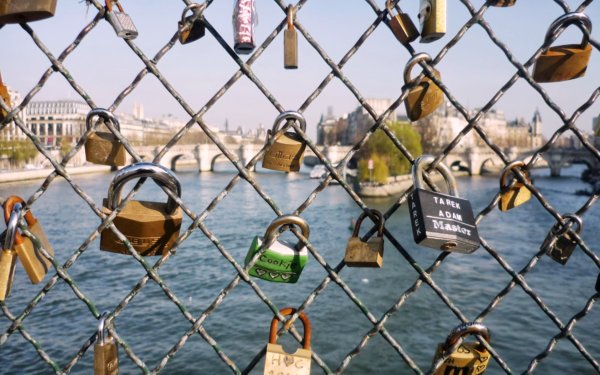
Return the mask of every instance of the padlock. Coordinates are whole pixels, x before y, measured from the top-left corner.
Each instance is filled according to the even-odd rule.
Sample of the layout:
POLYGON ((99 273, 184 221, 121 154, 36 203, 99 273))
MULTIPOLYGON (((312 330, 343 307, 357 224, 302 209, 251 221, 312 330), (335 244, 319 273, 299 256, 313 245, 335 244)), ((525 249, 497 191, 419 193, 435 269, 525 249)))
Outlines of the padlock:
MULTIPOLYGON (((303 139, 295 132, 287 131, 277 136, 271 145, 266 151, 263 158, 262 167, 268 169, 289 172, 298 172, 301 166, 306 145, 303 139)), ((280 123, 287 120, 299 121, 298 122, 303 132, 306 131, 306 123, 305 119, 300 113, 293 111, 287 111, 280 114, 274 122, 273 129, 267 131, 267 142, 277 133, 280 123)))
POLYGON ((179 40, 181 44, 187 44, 202 38, 205 34, 205 25, 200 14, 197 18, 198 13, 202 13, 206 7, 206 3, 200 4, 196 3, 192 3, 185 8, 182 14, 182 17, 178 24, 179 28, 179 40), (186 17, 187 12, 191 10, 193 15, 186 17), (196 17, 195 21, 191 22, 194 17, 196 17))
POLYGON ((516 4, 516 0, 488 0, 488 5, 498 7, 510 7, 516 4))
POLYGON ((297 33, 295 27, 293 23, 294 15, 294 7, 290 4, 287 9, 287 28, 284 32, 284 69, 298 69, 298 44, 297 33))
POLYGON ((45 19, 54 16, 57 4, 57 0, 2 0, 0 3, 0 25, 11 23, 25 23, 45 19))
MULTIPOLYGON (((301 312, 298 317, 303 324, 304 329, 303 348, 297 349, 295 353, 291 354, 287 353, 281 345, 277 344, 277 330, 280 320, 275 316, 271 323, 265 359, 264 375, 310 375, 311 359, 311 349, 310 345, 311 335, 311 325, 309 320, 305 313, 301 312)), ((280 310, 280 314, 284 316, 292 315, 296 313, 296 309, 288 307, 280 310)), ((287 328, 289 328, 289 324, 286 324, 287 328)))
POLYGON ((106 14, 118 37, 129 40, 134 39, 138 36, 138 32, 130 16, 125 13, 121 5, 118 0, 106 0, 106 14), (113 3, 115 3, 119 11, 113 11, 113 3))
MULTIPOLYGON (((444 94, 440 88, 429 77, 425 76, 416 86, 411 88, 405 100, 405 106, 407 115, 411 121, 416 121, 429 115, 444 103, 444 94)), ((432 61, 430 56, 425 53, 418 53, 408 61, 404 71, 404 80, 406 85, 415 83, 410 77, 413 67, 422 61, 429 63, 432 61)), ((441 81, 441 76, 438 70, 432 68, 434 77, 441 81)))
POLYGON ((12 286, 16 267, 17 255, 14 246, 15 237, 18 229, 17 227, 20 214, 22 207, 20 203, 15 203, 8 222, 6 230, 0 235, 0 244, 2 244, 2 250, 0 253, 0 301, 4 301, 9 296, 12 286))
POLYGON ((498 205, 501 211, 506 211, 518 206, 528 201, 531 197, 531 193, 527 187, 521 182, 517 181, 509 188, 507 178, 509 174, 516 169, 519 168, 525 176, 527 181, 530 183, 529 174, 524 170, 520 168, 525 168, 525 163, 521 161, 514 161, 506 166, 500 178, 500 186, 501 198, 498 205))
POLYGON ((490 354, 485 347, 485 346, 477 342, 464 342, 453 352, 449 354, 447 351, 453 347, 458 341, 462 337, 468 334, 476 334, 482 336, 488 344, 490 341, 490 334, 488 329, 483 324, 475 322, 471 322, 461 324, 452 331, 446 339, 445 343, 439 344, 433 362, 434 363, 444 355, 449 355, 443 363, 434 373, 434 375, 460 374, 477 375, 484 373, 488 364, 490 358, 490 354))
MULTIPOLYGON (((5 106, 10 109, 11 105, 10 96, 8 92, 8 88, 5 86, 2 80, 2 76, 0 74, 0 97, 4 103, 5 106)), ((8 114, 9 113, 0 107, 0 121, 2 121, 8 114)))
POLYGON ((553 259, 560 264, 565 265, 576 247, 577 243, 568 231, 572 227, 573 223, 577 225, 573 232, 579 234, 583 228, 583 222, 581 218, 574 214, 567 214, 562 216, 567 221, 563 224, 557 222, 552 228, 545 239, 541 247, 542 250, 553 259))
MULTIPOLYGON (((48 271, 52 266, 51 261, 44 256, 34 241, 25 235, 22 235, 17 231, 15 235, 14 248, 20 261, 33 284, 36 284, 42 281, 48 271)), ((34 216, 30 210, 25 215, 25 220, 29 230, 37 239, 45 251, 53 257, 54 251, 40 223, 34 216)), ((24 205, 25 203, 23 199, 17 196, 10 196, 4 203, 4 214, 5 220, 7 223, 16 203, 24 205)))
MULTIPOLYGON (((299 240, 295 246, 287 241, 277 239, 262 254, 248 272, 252 276, 274 282, 295 283, 299 279, 300 275, 308 260, 308 251, 299 240)), ((245 258, 245 265, 248 265, 256 253, 260 252, 263 245, 270 242, 282 226, 296 225, 300 228, 304 237, 308 240, 309 234, 309 227, 307 222, 301 217, 294 215, 283 215, 271 222, 266 231, 264 237, 255 236, 245 258)))
POLYGON ((443 37, 446 32, 446 0, 420 0, 420 10, 418 16, 421 28, 421 36, 420 43, 430 43, 443 37))
MULTIPOLYGON (((163 255, 172 248, 179 235, 182 219, 182 210, 170 196, 167 203, 131 200, 127 203, 114 219, 113 224, 127 239, 136 252, 143 256, 163 255)), ((164 187, 178 196, 181 197, 181 185, 176 175, 170 170, 157 164, 142 162, 125 167, 116 173, 109 187, 107 198, 103 200, 103 214, 110 215, 121 202, 121 192, 126 182, 132 179, 150 177, 160 186, 164 187)), ((130 254, 126 246, 110 228, 105 228, 101 234, 100 249, 111 252, 130 254)))
POLYGON ((236 0, 233 16, 234 38, 234 49, 237 54, 249 54, 255 49, 254 36, 254 27, 256 20, 255 0, 236 0))
POLYGON ((436 169, 442 176, 448 187, 449 195, 435 192, 424 189, 423 173, 426 169, 435 159, 432 155, 424 155, 416 159, 412 167, 412 175, 415 187, 408 197, 408 202, 414 240, 419 245, 441 250, 464 253, 471 253, 479 248, 479 238, 473 213, 469 200, 459 198, 455 180, 449 168, 443 163, 438 163, 436 169))
POLYGON ((96 338, 96 342, 94 346, 94 375, 117 375, 119 372, 118 348, 114 339, 105 327, 105 323, 108 313, 104 312, 100 318, 96 338))
POLYGON ((386 6, 387 10, 390 16, 390 20, 389 24, 394 35, 402 44, 407 44, 413 42, 420 35, 416 27, 407 13, 398 13, 394 16, 394 11, 391 0, 386 0, 386 6))
MULTIPOLYGON (((92 133, 86 140, 85 145, 85 153, 87 161, 96 164, 116 166, 122 166, 126 164, 126 159, 127 153, 124 146, 112 132, 97 132, 92 133)), ((93 119, 96 115, 101 118, 106 122, 111 122, 114 128, 120 132, 120 125, 118 119, 113 113, 101 108, 96 108, 89 112, 86 119, 86 125, 88 130, 93 127, 93 119)))
POLYGON ((585 13, 565 13, 551 24, 545 37, 545 44, 556 37, 557 34, 569 25, 574 24, 580 28, 584 35, 581 44, 574 44, 549 47, 543 51, 536 61, 533 70, 533 80, 539 83, 565 81, 585 76, 592 49, 589 39, 592 29, 592 24, 589 18, 585 13))
POLYGON ((383 260, 384 242, 383 236, 385 219, 382 213, 378 210, 370 209, 369 212, 371 216, 377 218, 376 222, 378 226, 377 236, 372 238, 365 243, 359 237, 359 232, 362 222, 367 215, 367 211, 363 211, 357 220, 351 237, 348 242, 344 259, 345 264, 350 267, 374 267, 381 268, 383 260))

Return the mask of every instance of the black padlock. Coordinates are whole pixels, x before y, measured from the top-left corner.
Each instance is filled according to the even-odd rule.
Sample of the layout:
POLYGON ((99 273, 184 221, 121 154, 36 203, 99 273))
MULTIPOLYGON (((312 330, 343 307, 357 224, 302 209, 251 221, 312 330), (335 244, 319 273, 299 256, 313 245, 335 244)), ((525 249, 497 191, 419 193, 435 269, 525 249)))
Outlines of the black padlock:
POLYGON ((197 13, 203 12, 206 7, 206 3, 200 4, 196 3, 192 3, 185 8, 182 14, 182 17, 178 24, 179 32, 179 40, 181 44, 187 44, 202 38, 205 34, 205 26, 201 14, 192 24, 190 22, 192 18, 196 17, 197 13), (186 14, 190 11, 192 11, 192 15, 186 17, 186 14))
POLYGON ((545 239, 541 247, 542 250, 554 260, 560 264, 565 265, 578 244, 568 231, 573 225, 577 225, 573 230, 575 233, 579 234, 583 228, 583 222, 581 218, 574 214, 566 214, 562 216, 566 220, 565 223, 556 223, 552 228, 545 239))
POLYGON ((412 169, 413 182, 415 187, 408 197, 408 201, 414 240, 420 245, 444 251, 471 253, 479 248, 479 238, 473 212, 469 201, 458 197, 455 179, 448 167, 440 162, 435 169, 442 175, 448 187, 450 195, 435 192, 424 189, 423 172, 436 159, 430 155, 423 155, 415 160, 412 169))

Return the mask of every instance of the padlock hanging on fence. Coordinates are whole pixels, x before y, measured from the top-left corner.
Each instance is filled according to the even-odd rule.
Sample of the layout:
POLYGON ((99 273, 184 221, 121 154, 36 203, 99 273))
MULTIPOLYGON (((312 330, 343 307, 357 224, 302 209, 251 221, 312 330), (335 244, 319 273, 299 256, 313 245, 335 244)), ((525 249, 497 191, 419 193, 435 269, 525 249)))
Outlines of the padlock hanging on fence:
MULTIPOLYGON (((7 86, 4 85, 1 74, 0 75, 0 97, 3 101, 6 107, 10 109, 11 105, 10 95, 9 95, 7 86)), ((0 107, 0 121, 2 121, 8 114, 8 112, 0 107)))
POLYGON ((113 27, 118 37, 128 40, 134 39, 138 36, 138 32, 130 16, 124 12, 123 8, 118 0, 106 0, 106 17, 110 20, 113 27), (117 6, 117 10, 114 10, 113 3, 117 6))
POLYGON ((0 26, 10 23, 25 23, 49 18, 54 16, 57 4, 57 0, 2 0, 0 3, 0 26))
POLYGON ((10 294, 15 273, 17 260, 17 255, 14 246, 18 223, 22 207, 20 203, 13 204, 14 205, 6 225, 6 229, 0 236, 0 246, 2 246, 0 253, 0 301, 4 301, 10 294))
POLYGON ((295 8, 290 4, 287 9, 287 28, 284 32, 284 69, 298 69, 298 44, 297 33, 293 22, 295 15, 295 8))
POLYGON ((420 22, 421 29, 420 32, 421 36, 420 43, 429 43, 437 40, 443 37, 446 32, 446 0, 420 0, 420 8, 418 17, 420 22))
POLYGON ((521 161, 514 161, 505 167, 500 178, 500 190, 501 196, 498 206, 501 211, 506 211, 518 206, 530 200, 531 196, 531 193, 525 185, 519 181, 517 181, 509 188, 508 175, 514 170, 519 169, 524 174, 527 181, 531 184, 528 171, 521 169, 525 167, 525 163, 521 161))
POLYGON ((179 34, 179 40, 181 44, 187 44, 202 38, 205 34, 205 25, 202 19, 202 13, 206 8, 206 2, 201 4, 193 3, 187 6, 182 13, 182 17, 178 24, 179 34), (192 15, 186 17, 186 14, 191 10, 192 15), (194 18, 197 18, 192 22, 190 21, 194 18))
POLYGON ((96 338, 96 342, 94 346, 94 375, 117 375, 119 371, 118 349, 115 340, 110 334, 105 326, 106 317, 109 315, 105 311, 100 318, 96 338))
MULTIPOLYGON (((85 151, 86 161, 96 164, 116 166, 122 166, 126 164, 126 159, 127 153, 124 146, 112 131, 108 132, 102 131, 95 131, 86 139, 85 146, 85 151)), ((89 112, 86 119, 86 126, 89 131, 93 126, 93 119, 97 116, 105 122, 110 122, 117 132, 121 131, 118 119, 113 113, 101 108, 96 108, 89 112)))
MULTIPOLYGON (((303 139, 294 131, 287 131, 277 136, 269 147, 265 152, 262 163, 263 168, 280 171, 291 172, 296 172, 300 170, 306 145, 303 139)), ((304 116, 298 112, 292 111, 287 111, 280 114, 275 121, 272 130, 267 130, 267 143, 278 132, 280 124, 287 122, 287 120, 292 120, 298 122, 303 132, 306 132, 306 122, 304 116)))
POLYGON ((390 16, 389 24, 392 31, 397 40, 406 45, 412 42, 418 38, 420 34, 410 17, 407 13, 396 13, 392 5, 392 0, 386 0, 386 9, 390 16))
POLYGON ((368 240, 368 242, 363 242, 359 237, 359 232, 362 222, 368 216, 367 211, 363 211, 356 221, 352 235, 348 241, 344 258, 344 263, 350 267, 374 267, 381 268, 383 263, 384 241, 383 236, 385 220, 384 216, 380 211, 372 209, 368 209, 371 219, 376 219, 377 231, 376 236, 368 240))
POLYGON ((458 374, 480 375, 484 373, 487 367, 490 358, 490 354, 487 350, 484 345, 476 342, 463 342, 451 353, 447 353, 458 341, 462 337, 469 334, 476 334, 482 336, 486 342, 490 343, 490 334, 488 328, 481 323, 473 322, 464 323, 453 329, 444 343, 439 344, 434 357, 433 363, 446 354, 447 358, 433 374, 435 375, 458 374))
MULTIPOLYGON (((269 341, 266 348, 264 375, 282 374, 291 375, 310 375, 311 359, 311 349, 310 345, 312 332, 310 321, 303 311, 298 316, 303 325, 304 329, 303 347, 298 349, 292 354, 287 353, 281 345, 277 344, 277 330, 280 320, 275 316, 272 320, 269 333, 269 341)), ((293 308, 287 307, 280 310, 280 314, 284 316, 292 316, 297 310, 293 308)))
MULTIPOLYGON (((444 94, 437 84, 425 75, 416 86, 411 88, 404 101, 407 115, 411 121, 416 121, 429 115, 442 105, 444 100, 444 94)), ((418 53, 411 58, 407 63, 404 72, 404 79, 405 85, 413 84, 415 80, 410 78, 412 70, 419 62, 431 63, 432 59, 427 53, 418 53)), ((441 75, 436 69, 432 68, 434 77, 441 81, 441 75)))
POLYGON ((574 214, 567 214, 562 217, 567 220, 563 223, 556 223, 550 231, 542 244, 540 249, 546 252, 552 259, 561 264, 565 265, 575 249, 577 243, 569 231, 573 225, 577 225, 573 230, 578 236, 583 228, 583 222, 581 218, 574 214))
POLYGON ((234 43, 234 49, 237 54, 249 54, 255 49, 254 32, 254 28, 257 23, 258 18, 255 6, 255 0, 235 0, 233 15, 232 19, 233 23, 234 43))

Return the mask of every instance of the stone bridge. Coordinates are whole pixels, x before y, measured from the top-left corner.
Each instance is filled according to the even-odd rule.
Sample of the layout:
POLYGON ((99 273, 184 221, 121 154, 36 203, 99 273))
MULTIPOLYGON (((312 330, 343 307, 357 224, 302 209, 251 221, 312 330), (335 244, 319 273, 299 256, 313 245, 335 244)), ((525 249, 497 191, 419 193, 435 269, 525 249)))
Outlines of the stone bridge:
MULTIPOLYGON (((504 164, 498 155, 488 147, 484 147, 470 147, 460 150, 456 150, 450 153, 444 160, 445 164, 454 169, 468 171, 470 175, 479 175, 500 170, 504 168, 504 164)), ((512 147, 504 151, 509 160, 523 160, 527 162, 535 150, 522 150, 515 147, 512 147)), ((546 166, 545 160, 540 160, 535 164, 541 166, 546 166)))
POLYGON ((552 148, 541 156, 547 161, 551 172, 551 176, 560 176, 562 168, 574 164, 585 164, 590 169, 600 169, 600 162, 587 148, 552 148))

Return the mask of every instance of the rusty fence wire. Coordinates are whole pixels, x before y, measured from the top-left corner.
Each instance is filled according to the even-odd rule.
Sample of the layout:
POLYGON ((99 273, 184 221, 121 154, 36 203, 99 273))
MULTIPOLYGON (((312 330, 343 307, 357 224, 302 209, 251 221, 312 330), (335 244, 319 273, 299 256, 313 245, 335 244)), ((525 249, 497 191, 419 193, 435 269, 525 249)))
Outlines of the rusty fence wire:
MULTIPOLYGON (((0 334, 0 348, 15 335, 20 335, 34 347, 40 358, 56 373, 69 373, 95 342, 95 335, 89 337, 67 363, 57 363, 25 327, 24 323, 43 298, 62 280, 68 284, 76 297, 83 301, 96 319, 101 315, 94 301, 88 298, 69 275, 69 270, 105 228, 110 228, 127 246, 131 254, 147 272, 107 317, 108 329, 126 355, 120 361, 130 360, 144 373, 159 373, 194 334, 199 334, 233 373, 249 373, 265 355, 266 346, 256 350, 255 358, 248 363, 236 363, 205 328, 203 323, 241 282, 247 284, 264 304, 283 321, 279 308, 247 273, 258 257, 258 253, 247 266, 238 263, 213 232, 205 225, 205 221, 240 181, 246 180, 277 216, 284 214, 250 171, 262 157, 268 144, 245 165, 220 140, 203 121, 203 116, 242 77, 247 77, 279 112, 286 110, 253 71, 253 65, 286 26, 286 4, 280 0, 274 0, 281 10, 281 21, 245 62, 241 60, 224 37, 211 24, 210 19, 202 16, 208 32, 239 67, 233 76, 196 112, 161 72, 157 65, 178 41, 177 31, 152 58, 132 40, 123 41, 145 66, 127 87, 123 89, 108 110, 113 112, 134 91, 148 74, 154 75, 166 90, 190 116, 190 120, 160 150, 152 162, 157 162, 194 127, 200 127, 238 172, 202 212, 194 212, 175 193, 162 189, 181 206, 192 222, 179 237, 173 249, 153 264, 135 252, 125 237, 113 226, 113 219, 144 183, 139 182, 111 215, 105 215, 90 196, 72 179, 65 167, 95 130, 89 129, 60 161, 53 157, 17 115, 27 106, 53 75, 61 75, 91 108, 98 107, 97 103, 71 75, 64 63, 91 31, 101 22, 110 22, 105 16, 104 4, 96 0, 90 0, 97 13, 94 18, 64 50, 58 57, 54 56, 37 33, 27 24, 19 25, 51 63, 34 88, 30 90, 0 125, 0 130, 13 122, 51 163, 54 169, 26 202, 30 209, 57 177, 62 177, 101 220, 101 224, 88 237, 63 265, 42 248, 41 253, 52 261, 54 274, 22 311, 13 311, 5 302, 0 303, 4 317, 10 321, 8 329, 0 334), (192 234, 201 231, 238 273, 221 291, 199 316, 194 316, 159 274, 159 269, 192 234), (114 327, 114 321, 149 282, 155 282, 191 326, 152 369, 137 355, 114 327)), ((484 17, 489 8, 487 3, 478 9, 468 0, 459 0, 471 17, 441 49, 430 64, 422 64, 423 72, 417 78, 429 77, 440 87, 446 98, 467 122, 467 126, 436 157, 433 167, 455 149, 466 135, 473 132, 506 164, 512 161, 490 138, 478 123, 515 83, 524 81, 533 88, 564 124, 535 153, 528 164, 529 168, 556 143, 561 134, 571 131, 592 155, 600 161, 600 152, 574 124, 581 114, 593 105, 600 94, 600 86, 571 114, 565 113, 532 78, 529 69, 549 43, 542 44, 526 62, 519 61, 504 42, 500 40, 484 17), (481 27, 515 69, 514 74, 481 109, 471 114, 433 73, 433 69, 474 25, 481 27)), ((432 264, 420 265, 392 234, 385 229, 385 238, 418 274, 414 282, 383 315, 377 316, 360 300, 339 274, 345 264, 330 264, 312 244, 298 230, 292 230, 328 274, 297 309, 302 312, 312 305, 329 285, 336 284, 359 309, 372 327, 354 347, 350 347, 341 363, 327 363, 318 352, 312 351, 313 363, 327 373, 343 373, 374 336, 380 335, 399 356, 398 367, 420 374, 431 372, 440 366, 442 359, 435 362, 431 368, 421 368, 386 327, 386 323, 406 302, 408 298, 425 285, 433 291, 457 319, 457 323, 471 321, 432 278, 450 254, 442 252, 432 264)), ((389 13, 372 0, 365 0, 372 10, 373 21, 337 64, 332 59, 296 17, 294 26, 329 67, 330 71, 298 109, 302 114, 333 80, 339 80, 374 120, 374 124, 338 164, 332 164, 297 124, 290 124, 327 168, 328 175, 293 213, 302 214, 332 181, 336 180, 361 210, 367 210, 368 206, 342 177, 342 168, 377 129, 383 130, 411 164, 416 159, 388 127, 385 120, 407 97, 409 86, 403 87, 399 96, 384 113, 379 114, 367 102, 342 69, 378 27, 389 28, 389 13)), ((542 250, 531 257, 525 267, 519 270, 513 268, 496 249, 480 236, 482 247, 510 277, 510 281, 473 320, 483 322, 513 290, 520 289, 533 301, 559 331, 548 343, 544 351, 530 354, 530 362, 525 374, 534 372, 539 363, 549 356, 561 340, 571 343, 595 371, 600 373, 600 364, 573 333, 575 325, 589 314, 599 295, 591 294, 586 304, 567 321, 562 321, 525 279, 544 254, 542 250)), ((565 223, 563 217, 542 194, 539 190, 519 173, 517 179, 526 186, 558 224, 565 223)), ((600 260, 576 232, 570 231, 578 246, 600 270, 600 260)), ((499 367, 506 373, 513 373, 509 365, 490 344, 482 341, 499 367)), ((478 224, 497 207, 500 194, 496 193, 485 208, 475 216, 478 224)), ((565 12, 584 12, 593 0, 584 1, 574 9, 563 0, 553 0, 565 12)), ((386 220, 404 205, 411 187, 384 214, 386 220)), ((595 192, 576 212, 579 216, 587 211, 597 202, 599 192, 595 192)), ((135 161, 143 160, 123 136, 117 135, 135 161)), ((302 340, 301 334, 291 324, 290 333, 298 342, 302 340)), ((298 13, 309 0, 301 0, 295 4, 298 13)), ((399 43, 397 48, 406 48, 412 56, 416 51, 409 45, 402 47, 399 43)), ((362 239, 372 237, 377 230, 374 226, 362 239)), ((593 48, 600 50, 598 41, 590 39, 593 48)), ((4 102, 0 101, 0 108, 8 110, 4 102)), ((184 0, 181 9, 192 2, 184 0)), ((299 318, 296 312, 289 320, 299 318)), ((214 0, 207 0, 209 8, 214 0)))

